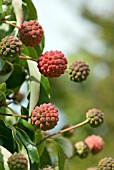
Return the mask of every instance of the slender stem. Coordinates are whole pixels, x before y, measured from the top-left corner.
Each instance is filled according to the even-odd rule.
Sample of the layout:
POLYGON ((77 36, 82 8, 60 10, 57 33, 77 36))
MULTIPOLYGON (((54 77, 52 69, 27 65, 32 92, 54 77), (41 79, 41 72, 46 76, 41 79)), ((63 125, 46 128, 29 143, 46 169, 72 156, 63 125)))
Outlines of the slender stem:
POLYGON ((25 56, 19 56, 19 58, 27 60, 31 60, 37 62, 37 59, 32 58, 25 56))
POLYGON ((36 145, 39 145, 40 144, 47 139, 53 136, 61 134, 67 131, 69 131, 76 128, 84 125, 88 123, 89 122, 87 118, 86 120, 82 122, 68 128, 61 130, 60 131, 53 134, 47 136, 40 140, 36 145))
POLYGON ((14 24, 9 21, 3 20, 5 21, 0 21, 1 22, 2 22, 9 25, 16 27, 19 29, 20 27, 14 24))
POLYGON ((13 114, 1 113, 0 111, 0 115, 9 116, 19 117, 24 118, 31 118, 31 116, 23 115, 13 114))

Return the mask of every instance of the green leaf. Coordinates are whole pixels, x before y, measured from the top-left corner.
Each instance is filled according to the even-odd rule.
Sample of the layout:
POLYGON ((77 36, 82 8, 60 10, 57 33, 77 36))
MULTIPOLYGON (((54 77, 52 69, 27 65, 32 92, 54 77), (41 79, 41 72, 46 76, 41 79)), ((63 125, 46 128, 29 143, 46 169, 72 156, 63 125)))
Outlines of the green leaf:
POLYGON ((23 13, 22 4, 22 0, 17 0, 19 1, 15 0, 12 0, 12 5, 14 9, 15 15, 16 16, 17 24, 16 25, 20 26, 21 22, 22 24, 23 17, 23 13))
POLYGON ((15 125, 13 124, 17 123, 18 118, 11 116, 6 116, 5 114, 13 114, 13 113, 12 109, 6 106, 2 106, 1 108, 0 106, 0 113, 5 113, 3 114, 5 115, 0 115, 0 119, 4 120, 6 124, 10 126, 11 125, 15 125))
POLYGON ((13 138, 11 129, 7 128, 3 121, 1 119, 0 121, 0 145, 1 145, 11 152, 12 153, 17 150, 16 149, 15 147, 13 138))
POLYGON ((2 83, 1 85, 0 83, 0 91, 5 92, 6 92, 6 83, 2 83))
POLYGON ((45 36, 43 34, 42 40, 39 45, 37 45, 34 47, 36 51, 38 56, 40 56, 42 54, 45 44, 45 36))
MULTIPOLYGON (((41 130, 39 129, 35 131, 35 139, 36 139, 35 143, 36 143, 41 140, 44 136, 41 130)), ((45 144, 45 142, 43 142, 39 145, 37 145, 37 149, 38 149, 39 156, 41 156, 44 150, 45 144)))
POLYGON ((33 170, 38 170, 39 164, 39 157, 38 153, 37 148, 34 143, 30 140, 29 136, 22 130, 18 128, 16 130, 16 135, 19 140, 24 146, 27 151, 29 157, 30 163, 30 169, 33 170))
POLYGON ((45 147, 43 152, 41 156, 40 157, 40 161, 41 159, 40 163, 40 167, 41 169, 45 167, 47 166, 45 165, 50 165, 51 167, 52 164, 51 159, 49 153, 46 148, 47 147, 45 147))
POLYGON ((66 170, 66 163, 68 163, 67 160, 68 159, 66 155, 61 147, 57 142, 52 139, 49 139, 49 142, 53 145, 53 149, 57 149, 56 150, 58 157, 58 162, 59 170, 66 170))
POLYGON ((67 156, 69 158, 73 156, 74 152, 74 148, 72 143, 69 139, 62 137, 58 137, 60 138, 56 138, 55 141, 60 145, 64 152, 67 156))
POLYGON ((6 81, 11 75, 13 71, 13 66, 10 62, 6 61, 6 62, 0 58, 0 84, 6 81))
POLYGON ((34 47, 28 47, 24 45, 21 47, 23 48, 22 53, 23 54, 28 56, 32 58, 38 59, 38 55, 37 52, 34 47))
POLYGON ((6 104, 6 97, 4 92, 0 91, 0 106, 2 106, 6 104))
POLYGON ((44 75, 41 75, 41 79, 40 90, 40 95, 39 100, 37 105, 39 105, 45 103, 49 103, 50 101, 50 97, 51 99, 50 94, 50 86, 48 78, 43 76, 44 75))
POLYGON ((40 89, 40 83, 41 75, 38 69, 37 64, 36 62, 32 61, 28 61, 29 70, 30 74, 30 86, 29 84, 30 91, 30 95, 29 110, 29 115, 31 115, 31 112, 36 105, 39 99, 40 89))
POLYGON ((30 0, 23 0, 23 2, 25 2, 27 4, 28 10, 29 15, 28 20, 37 20, 38 18, 36 9, 32 1, 30 0))
POLYGON ((21 128, 22 130, 26 132, 26 133, 29 137, 31 140, 31 141, 35 142, 35 134, 33 126, 26 121, 27 120, 21 119, 20 119, 17 124, 17 127, 21 128))
MULTIPOLYGON (((27 115, 28 117, 29 113, 29 110, 26 108, 22 106, 21 107, 21 115, 27 115)), ((28 118, 24 118, 24 120, 28 121, 28 118)))
POLYGON ((17 64, 14 64, 14 69, 11 76, 10 77, 7 81, 7 88, 12 89, 13 89, 18 87, 18 89, 25 80, 26 74, 26 73, 24 69, 22 69, 24 68, 17 64))

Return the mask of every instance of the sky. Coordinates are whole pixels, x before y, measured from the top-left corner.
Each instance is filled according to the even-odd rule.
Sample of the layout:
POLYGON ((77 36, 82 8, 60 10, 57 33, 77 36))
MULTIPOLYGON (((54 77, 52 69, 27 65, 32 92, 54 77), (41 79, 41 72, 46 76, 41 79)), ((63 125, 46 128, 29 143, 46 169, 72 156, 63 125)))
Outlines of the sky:
POLYGON ((47 0, 49 1, 43 0, 33 0, 33 2, 38 12, 38 20, 39 22, 43 27, 45 34, 46 42, 44 51, 55 50, 61 50, 64 54, 68 55, 77 52, 80 47, 81 46, 89 50, 94 53, 101 53, 102 55, 103 49, 103 43, 98 39, 94 36, 97 28, 94 24, 92 24, 88 21, 82 18, 81 13, 81 11, 82 5, 86 5, 90 7, 91 10, 95 12, 99 15, 100 14, 107 16, 106 13, 107 13, 111 10, 113 10, 114 2, 114 1, 110 0, 104 0, 102 1, 96 0, 47 0))

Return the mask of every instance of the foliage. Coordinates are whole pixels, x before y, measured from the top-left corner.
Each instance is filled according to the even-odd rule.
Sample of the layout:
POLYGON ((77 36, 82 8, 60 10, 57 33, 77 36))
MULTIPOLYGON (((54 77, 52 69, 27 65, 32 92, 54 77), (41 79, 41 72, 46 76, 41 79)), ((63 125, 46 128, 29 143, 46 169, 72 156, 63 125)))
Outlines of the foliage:
MULTIPOLYGON (((51 132, 45 132, 41 130, 44 124, 47 128, 51 123, 51 129, 53 126, 53 121, 58 121, 58 109, 54 106, 50 105, 51 98, 50 89, 52 88, 49 83, 49 79, 43 75, 41 75, 38 63, 40 56, 43 56, 43 51, 45 43, 45 38, 43 34, 41 41, 31 47, 23 44, 22 47, 22 51, 20 55, 16 56, 14 61, 9 60, 8 58, 12 57, 14 52, 12 48, 18 49, 15 43, 11 44, 10 49, 6 42, 6 48, 2 49, 2 46, 0 46, 0 50, 5 54, 9 54, 7 59, 2 58, 2 55, 0 55, 0 140, 1 150, 6 149, 5 151, 8 155, 12 155, 16 152, 19 153, 19 152, 23 153, 27 157, 29 164, 29 170, 35 170, 42 169, 49 166, 53 169, 58 170, 68 170, 69 168, 68 160, 75 156, 77 156, 76 151, 72 142, 67 136, 64 136, 64 132, 69 132, 74 129, 80 126, 87 124, 94 124, 94 127, 96 127, 102 123, 101 118, 99 115, 99 109, 97 113, 92 112, 92 118, 85 116, 85 120, 80 123, 62 129, 56 133, 52 134, 51 132), (21 87, 22 88, 25 83, 27 92, 24 97, 20 92, 21 87), (25 97, 27 101, 24 107, 22 102, 25 97), (19 114, 16 108, 17 106, 19 106, 19 114), (32 119, 35 119, 35 126, 32 119), (48 117, 44 116, 44 114, 48 114, 48 117)), ((4 37, 9 36, 14 36, 20 39, 19 32, 22 27, 22 23, 28 24, 26 29, 24 33, 27 34, 28 31, 31 31, 30 25, 28 23, 38 19, 36 8, 31 0, 16 0, 8 1, 3 0, 2 3, 0 0, 0 43, 4 37)), ((48 57, 49 59, 46 64, 47 70, 48 73, 50 67, 50 63, 53 62, 55 66, 51 67, 52 75, 54 71, 61 72, 58 74, 62 74, 66 71, 68 73, 70 72, 66 68, 67 61, 64 56, 60 51, 51 51, 47 57, 45 52, 45 61, 48 57), (51 55, 54 59, 50 58, 51 55), (58 59, 59 62, 55 61, 58 59)), ((77 66, 72 68, 74 69, 71 74, 75 77, 78 70, 78 76, 82 76, 80 81, 86 80, 86 73, 89 74, 89 70, 87 73, 85 67, 77 66)), ((1 156, 0 160, 1 162, 1 170, 8 169, 7 160, 4 160, 2 156, 2 152, 0 152, 1 156)), ((36 36, 36 38, 38 33, 35 28, 42 26, 37 25, 33 26, 33 32, 29 35, 34 36, 31 39, 36 36)), ((102 112, 102 117, 104 115, 102 112)))

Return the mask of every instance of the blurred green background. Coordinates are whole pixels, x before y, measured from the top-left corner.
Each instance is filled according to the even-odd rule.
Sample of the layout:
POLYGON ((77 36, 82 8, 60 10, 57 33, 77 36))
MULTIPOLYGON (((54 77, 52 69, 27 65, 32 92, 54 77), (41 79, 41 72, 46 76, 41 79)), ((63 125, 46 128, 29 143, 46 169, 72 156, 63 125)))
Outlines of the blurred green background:
POLYGON ((102 152, 96 155, 89 155, 86 159, 81 159, 75 156, 74 158, 70 160, 70 170, 85 170, 89 167, 97 166, 100 159, 106 156, 114 157, 114 101, 114 37, 114 0, 106 0, 102 1, 96 0, 79 0, 81 1, 73 0, 65 0, 51 1, 51 0, 47 2, 43 0, 36 4, 39 14, 39 20, 42 24, 44 28, 46 39, 46 46, 45 50, 52 50, 49 48, 54 48, 59 47, 67 56, 69 66, 74 60, 79 60, 84 61, 89 64, 90 70, 90 75, 86 81, 81 83, 75 83, 70 81, 67 74, 64 75, 59 78, 55 79, 50 79, 52 102, 60 108, 62 114, 64 115, 61 121, 63 125, 68 122, 72 124, 75 124, 81 121, 85 120, 85 114, 89 109, 96 108, 100 109, 104 112, 105 116, 105 122, 101 127, 94 129, 87 125, 76 129, 75 134, 71 139, 73 143, 74 143, 80 140, 84 140, 88 135, 96 134, 102 136, 105 142, 105 146, 102 152), (56 35, 57 31, 60 32, 56 35))
MULTIPOLYGON (((50 80, 52 101, 63 111, 66 116, 66 118, 72 125, 85 119, 85 114, 89 109, 93 108, 97 108, 102 110, 105 114, 105 121, 103 125, 99 128, 93 129, 87 125, 83 127, 78 128, 75 133, 75 134, 71 139, 74 143, 77 141, 82 140, 89 135, 96 134, 102 136, 105 142, 105 146, 102 152, 96 155, 89 155, 87 158, 83 159, 76 157, 70 160, 70 169, 73 170, 79 169, 80 170, 84 170, 92 166, 96 166, 100 159, 106 156, 114 157, 114 91, 113 93, 114 87, 114 11, 111 6, 108 0, 107 3, 107 11, 105 8, 104 12, 97 12, 94 7, 89 6, 89 3, 82 3, 80 15, 90 24, 94 26, 94 30, 92 34, 100 45, 98 49, 95 46, 95 49, 87 48, 80 44, 80 48, 68 56, 69 66, 74 60, 78 60, 84 61, 89 64, 90 68, 90 75, 86 81, 82 83, 75 83, 70 81, 67 74, 62 76, 59 78, 50 80)), ((91 46, 92 41, 88 42, 85 41, 83 44, 89 43, 87 47, 91 46)), ((72 3, 72 7, 76 7, 76 2, 72 3)), ((97 4, 98 6, 101 5, 100 7, 103 8, 103 4, 97 4)), ((65 123, 63 119, 63 124, 65 123)), ((88 35, 89 37, 89 30, 88 35)), ((96 2, 99 3, 99 1, 96 2)))

